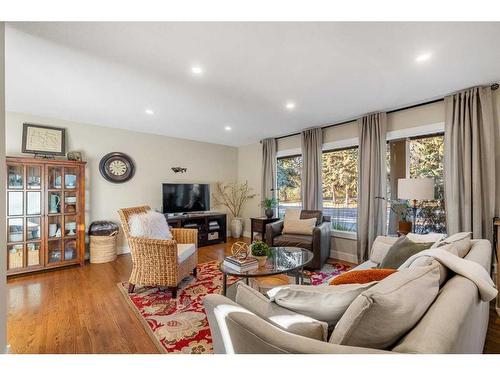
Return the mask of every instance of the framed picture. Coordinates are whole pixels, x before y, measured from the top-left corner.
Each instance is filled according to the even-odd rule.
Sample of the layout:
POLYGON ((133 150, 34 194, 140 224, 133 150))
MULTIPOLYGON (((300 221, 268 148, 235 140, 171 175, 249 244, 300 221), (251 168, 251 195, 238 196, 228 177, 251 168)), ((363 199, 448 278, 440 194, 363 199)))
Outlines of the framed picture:
POLYGON ((43 125, 39 125, 24 123, 23 126, 22 151, 24 153, 31 153, 45 155, 56 155, 65 156, 65 129, 63 128, 52 127, 43 125))

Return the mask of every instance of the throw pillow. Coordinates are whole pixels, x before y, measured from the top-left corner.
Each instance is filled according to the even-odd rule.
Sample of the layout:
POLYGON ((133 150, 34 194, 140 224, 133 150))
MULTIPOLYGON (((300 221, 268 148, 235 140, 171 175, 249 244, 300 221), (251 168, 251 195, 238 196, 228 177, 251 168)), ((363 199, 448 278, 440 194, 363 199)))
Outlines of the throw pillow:
POLYGON ((348 308, 336 326, 328 342, 335 344, 383 349, 389 348, 411 329, 420 320, 437 296, 439 289, 439 267, 435 264, 427 267, 418 267, 401 270, 388 277, 358 296, 348 308))
POLYGON ((157 212, 149 209, 146 213, 132 215, 129 219, 130 236, 135 237, 143 237, 153 239, 171 240, 172 236, 167 222, 163 214, 157 212))
POLYGON ((332 281, 328 284, 332 285, 353 284, 363 284, 368 283, 374 281, 378 281, 382 280, 393 273, 397 271, 396 269, 369 269, 365 270, 355 270, 346 272, 332 279, 332 281))
POLYGON ((284 220, 284 224, 282 234, 294 234, 311 235, 316 224, 317 218, 303 219, 289 219, 285 216, 284 220))
POLYGON ((412 241, 405 236, 401 236, 391 247, 382 261, 379 266, 379 268, 385 269, 389 268, 396 269, 404 263, 408 258, 417 253, 426 249, 429 249, 433 244, 432 242, 426 243, 416 243, 412 241))
POLYGON ((370 260, 375 263, 380 264, 386 255, 391 246, 398 240, 398 237, 382 236, 377 236, 373 243, 370 255, 370 260))
POLYGON ((417 234, 413 233, 409 233, 405 236, 412 241, 418 243, 427 243, 431 242, 437 245, 445 236, 445 234, 439 233, 417 234))
POLYGON ((472 246, 471 238, 472 232, 461 232, 450 236, 441 241, 436 247, 441 247, 446 245, 453 244, 456 248, 458 252, 459 257, 463 258, 467 255, 470 250, 472 246))
POLYGON ((302 336, 322 341, 327 341, 328 333, 328 327, 327 323, 312 318, 312 317, 301 315, 283 308, 272 302, 261 293, 241 282, 238 282, 235 302, 253 313, 274 325, 288 332, 302 336))
POLYGON ((327 285, 322 286, 300 285, 294 285, 282 286, 271 289, 267 294, 270 298, 270 300, 287 309, 298 313, 327 323, 331 328, 335 325, 355 298, 364 291, 372 287, 376 282, 362 284, 338 285, 333 286, 327 285))

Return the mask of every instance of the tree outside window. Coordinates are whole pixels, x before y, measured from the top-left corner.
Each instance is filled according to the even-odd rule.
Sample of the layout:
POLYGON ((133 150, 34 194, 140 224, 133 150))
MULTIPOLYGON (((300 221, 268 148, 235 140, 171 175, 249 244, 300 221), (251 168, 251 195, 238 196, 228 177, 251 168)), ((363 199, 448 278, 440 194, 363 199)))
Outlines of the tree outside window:
POLYGON ((285 209, 290 207, 295 208, 300 208, 302 204, 301 195, 301 182, 302 160, 302 155, 293 155, 295 156, 282 157, 277 159, 277 188, 278 210, 278 214, 281 219, 284 215, 285 209))

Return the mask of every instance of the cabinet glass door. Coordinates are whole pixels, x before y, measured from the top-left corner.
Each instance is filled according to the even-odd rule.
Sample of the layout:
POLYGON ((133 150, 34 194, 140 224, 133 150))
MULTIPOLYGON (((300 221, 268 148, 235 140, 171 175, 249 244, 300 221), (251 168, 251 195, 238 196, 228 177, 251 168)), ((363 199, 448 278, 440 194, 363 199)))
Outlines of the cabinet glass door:
POLYGON ((9 219, 8 220, 8 241, 9 243, 18 242, 22 242, 24 239, 24 231, 23 218, 11 218, 9 219))
POLYGON ((12 245, 8 245, 7 248, 8 260, 7 267, 8 265, 8 270, 11 270, 21 268, 24 266, 24 253, 23 244, 16 244, 12 245))
POLYGON ((27 189, 34 190, 40 190, 41 188, 41 181, 42 167, 37 165, 28 165, 27 168, 27 174, 26 178, 27 182, 27 189))
POLYGON ((39 242, 31 242, 26 244, 27 254, 27 266, 29 267, 33 266, 37 266, 41 264, 41 258, 40 260, 41 250, 41 243, 39 242))
POLYGON ((42 239, 41 238, 41 217, 29 217, 27 218, 26 229, 27 234, 26 237, 27 241, 36 240, 42 239))
POLYGON ((26 215, 41 215, 42 210, 41 203, 41 192, 39 191, 28 191, 26 194, 26 215))
POLYGON ((62 189, 62 168, 60 167, 49 166, 47 169, 48 179, 48 189, 62 189))
POLYGON ((18 216, 23 215, 23 194, 25 194, 21 191, 9 191, 7 196, 8 202, 8 206, 7 215, 10 216, 18 216))
POLYGON ((24 185, 24 167, 21 165, 8 165, 7 168, 7 180, 8 178, 7 185, 8 189, 23 189, 24 185))
POLYGON ((69 167, 65 167, 64 170, 64 179, 65 189, 75 189, 77 188, 78 180, 78 170, 77 168, 69 167))
POLYGON ((48 258, 47 260, 49 264, 52 263, 56 263, 61 261, 62 259, 61 252, 62 240, 50 240, 49 238, 48 245, 47 254, 48 258))
POLYGON ((77 244, 76 239, 65 239, 64 242, 64 260, 72 260, 77 259, 77 244))

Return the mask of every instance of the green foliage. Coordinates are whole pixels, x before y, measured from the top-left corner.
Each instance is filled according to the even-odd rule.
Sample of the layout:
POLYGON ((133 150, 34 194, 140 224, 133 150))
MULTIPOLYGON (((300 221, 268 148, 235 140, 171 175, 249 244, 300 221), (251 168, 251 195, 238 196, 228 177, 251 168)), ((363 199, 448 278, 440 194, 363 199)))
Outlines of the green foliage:
POLYGON ((254 241, 251 245, 251 251, 253 256, 269 256, 270 254, 269 246, 265 243, 262 241, 254 241))
POLYGON ((301 156, 293 156, 295 157, 280 158, 277 162, 277 177, 278 199, 281 202, 301 202, 301 180, 302 158, 301 156))
POLYGON ((275 198, 265 198, 261 203, 261 207, 265 208, 266 209, 271 209, 276 207, 277 206, 277 202, 275 198))
POLYGON ((358 166, 358 148, 348 148, 350 149, 339 150, 323 153, 322 160, 323 198, 324 202, 331 201, 333 206, 339 205, 345 207, 356 206, 357 200, 358 166))

